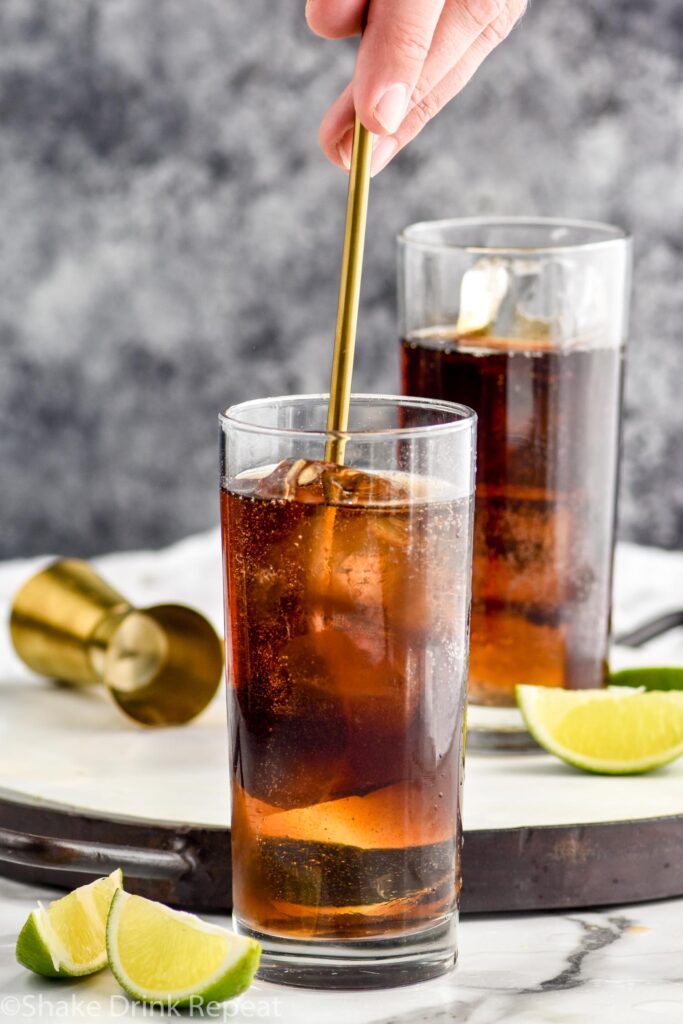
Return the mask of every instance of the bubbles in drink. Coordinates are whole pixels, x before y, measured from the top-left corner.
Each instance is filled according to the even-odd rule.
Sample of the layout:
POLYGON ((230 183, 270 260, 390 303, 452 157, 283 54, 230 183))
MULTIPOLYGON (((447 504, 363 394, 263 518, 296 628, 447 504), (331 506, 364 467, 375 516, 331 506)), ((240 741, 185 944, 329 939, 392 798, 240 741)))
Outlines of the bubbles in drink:
MULTIPOLYGON (((408 394, 463 402, 478 412, 477 471, 469 693, 474 703, 514 704, 514 686, 520 683, 578 688, 602 685, 605 673, 607 624, 611 579, 611 553, 622 363, 622 351, 604 344, 582 345, 578 338, 564 348, 550 343, 555 315, 564 317, 563 292, 553 275, 561 275, 560 263, 525 283, 519 268, 498 316, 507 316, 511 335, 460 336, 451 328, 425 330, 403 340, 403 391, 408 394), (503 310, 514 294, 514 304, 503 310)), ((589 277, 579 278, 572 286, 585 287, 586 307, 567 294, 567 310, 589 322, 599 308, 590 304, 589 277)))
MULTIPOLYGON (((471 503, 412 478, 304 459, 287 460, 260 476, 239 477, 222 493, 224 536, 232 538, 226 553, 228 596, 239 595, 240 619, 232 618, 231 713, 235 778, 243 812, 242 842, 254 844, 241 852, 259 877, 244 885, 239 906, 250 902, 259 927, 304 928, 310 901, 302 881, 296 896, 297 914, 285 920, 277 907, 284 899, 281 885, 291 888, 293 875, 282 867, 283 847, 306 820, 308 856, 324 860, 331 806, 336 823, 352 814, 350 829, 360 847, 354 859, 361 874, 350 888, 337 874, 321 881, 332 891, 363 890, 374 884, 378 851, 367 862, 361 849, 372 846, 373 819, 359 799, 375 800, 378 814, 388 801, 396 813, 388 818, 395 875, 391 888, 407 895, 407 858, 396 851, 415 845, 412 860, 431 857, 441 876, 447 863, 453 899, 458 807, 457 780, 461 749, 469 592, 468 567, 471 503), (449 844, 451 855, 419 852, 437 842, 449 844), (406 832, 405 809, 409 805, 414 821, 406 832), (283 832, 274 837, 270 828, 276 820, 283 832), (437 837, 435 821, 447 822, 437 837)), ((377 910, 361 924, 347 921, 349 935, 386 928, 387 918, 377 910)), ((328 926, 335 934, 346 925, 330 909, 328 926)), ((326 858, 331 870, 349 857, 326 858)), ((423 879, 426 893, 435 881, 426 870, 423 879)), ((430 896, 419 912, 428 916, 430 896)))

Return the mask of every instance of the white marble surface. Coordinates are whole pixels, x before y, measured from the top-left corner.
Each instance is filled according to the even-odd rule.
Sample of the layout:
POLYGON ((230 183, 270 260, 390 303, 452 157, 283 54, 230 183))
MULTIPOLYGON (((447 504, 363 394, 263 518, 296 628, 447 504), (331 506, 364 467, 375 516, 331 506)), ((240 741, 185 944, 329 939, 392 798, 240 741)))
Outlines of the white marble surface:
MULTIPOLYGON (((218 1020, 269 1020, 284 1024, 442 1024, 632 1024, 679 1024, 683 1019, 683 899, 593 912, 469 917, 461 922, 459 963, 455 971, 445 977, 406 988, 374 992, 336 993, 290 989, 257 981, 241 999, 220 1008, 218 1020)), ((50 899, 51 891, 0 880, 0 1020, 5 1024, 28 1019, 90 1020, 104 1022, 145 1019, 142 1006, 129 1003, 108 971, 83 981, 50 982, 29 976, 14 960, 14 943, 18 931, 37 897, 50 899)))
MULTIPOLYGON (((683 899, 601 911, 465 918, 461 926, 459 967, 450 976, 417 986, 381 992, 341 994, 299 991, 257 982, 237 1004, 226 1004, 219 1019, 267 1019, 295 1024, 425 1024, 498 1024, 593 1024, 683 1023, 683 899)), ((20 926, 37 898, 51 899, 50 891, 0 880, 0 1022, 27 1019, 101 1020, 143 1019, 143 1008, 128 1003, 108 973, 77 983, 52 983, 31 977, 14 962, 14 943, 20 926)), ((192 538, 163 552, 119 554, 97 560, 104 574, 133 601, 180 600, 201 608, 219 625, 221 608, 218 544, 215 533, 192 538)), ((48 701, 72 701, 87 722, 93 745, 114 749, 110 777, 121 780, 122 769, 142 732, 114 714, 102 695, 58 692, 32 680, 11 653, 6 635, 0 631, 0 696, 6 712, 0 719, 0 771, 6 784, 12 774, 8 736, 9 704, 19 698, 21 685, 37 686, 48 701)), ((624 545, 617 557, 615 628, 625 629, 654 614, 679 607, 683 593, 683 556, 624 545)), ((683 663, 683 630, 678 629, 639 652, 614 651, 613 663, 683 663)), ((218 736, 223 714, 220 696, 195 725, 181 733, 198 750, 205 748, 208 735, 218 736)), ((0 565, 0 613, 20 584, 44 559, 0 565)), ((33 750, 25 744, 22 763, 13 765, 16 776, 34 773, 36 785, 45 784, 33 750)), ((670 793, 683 804, 683 784, 676 768, 670 793)), ((218 772, 222 754, 219 743, 207 768, 218 772)), ((635 780, 623 797, 625 809, 641 783, 635 780)), ((122 799, 130 777, 124 771, 120 792, 122 799)), ((577 794, 584 777, 571 775, 577 794)), ((196 790, 197 778, 189 774, 187 786, 196 790)), ((69 801, 78 800, 78 776, 69 801)), ((159 781, 163 782, 164 764, 157 762, 159 781)), ((22 732, 27 738, 31 722, 25 719, 22 732)), ((17 759, 21 745, 13 744, 17 759)))

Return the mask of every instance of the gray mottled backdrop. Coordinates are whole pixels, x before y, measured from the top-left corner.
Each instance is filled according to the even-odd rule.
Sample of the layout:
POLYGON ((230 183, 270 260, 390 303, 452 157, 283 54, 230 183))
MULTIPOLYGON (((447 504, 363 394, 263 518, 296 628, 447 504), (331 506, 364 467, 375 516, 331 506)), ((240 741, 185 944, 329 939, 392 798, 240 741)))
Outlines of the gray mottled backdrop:
MULTIPOLYGON (((351 72, 355 43, 326 43, 309 35, 299 0, 1 0, 0 22, 0 556, 45 551, 87 554, 110 548, 158 545, 217 521, 216 411, 238 398, 326 387, 335 306, 345 188, 345 177, 325 163, 317 147, 318 118, 351 72)), ((534 0, 522 24, 467 89, 373 186, 356 386, 369 389, 397 388, 393 236, 411 219, 480 213, 549 213, 613 220, 633 228, 638 246, 620 519, 622 536, 670 547, 683 544, 683 156, 683 8, 670 0, 534 0)))

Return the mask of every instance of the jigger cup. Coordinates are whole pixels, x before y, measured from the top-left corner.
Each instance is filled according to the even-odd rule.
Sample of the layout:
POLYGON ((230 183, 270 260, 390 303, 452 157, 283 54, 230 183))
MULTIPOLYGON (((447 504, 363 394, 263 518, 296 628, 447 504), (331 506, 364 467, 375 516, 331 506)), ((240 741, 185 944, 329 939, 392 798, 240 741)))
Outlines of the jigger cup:
POLYGON ((34 672, 74 684, 104 683, 123 712, 140 724, 155 726, 183 724, 198 715, 208 704, 220 684, 223 665, 223 644, 210 623, 199 613, 182 605, 166 604, 137 609, 107 583, 84 560, 66 559, 57 561, 29 579, 16 594, 10 616, 10 635, 17 654, 34 672))

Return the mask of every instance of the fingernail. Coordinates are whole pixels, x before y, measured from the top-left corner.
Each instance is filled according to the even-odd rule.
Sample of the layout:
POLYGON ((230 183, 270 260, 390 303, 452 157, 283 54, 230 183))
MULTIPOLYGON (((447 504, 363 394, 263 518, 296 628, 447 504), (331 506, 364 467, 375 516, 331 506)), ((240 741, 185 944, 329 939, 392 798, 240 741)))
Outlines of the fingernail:
POLYGON ((378 140, 373 152, 371 164, 371 176, 375 176, 378 173, 387 165, 398 149, 398 141, 394 138, 390 137, 386 137, 378 140))
POLYGON ((395 133, 401 125, 405 115, 409 97, 408 87, 400 83, 392 86, 381 96, 374 109, 374 116, 387 133, 395 133))
POLYGON ((347 171, 350 170, 353 139, 353 127, 344 134, 337 145, 337 151, 340 159, 344 167, 347 171))

